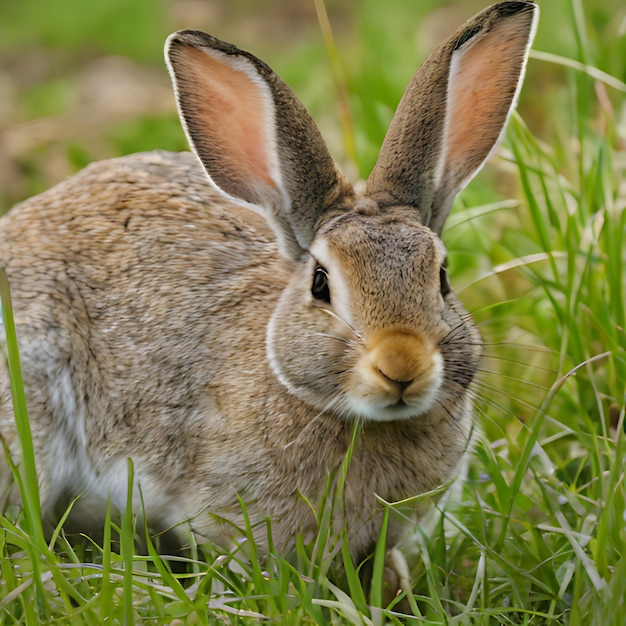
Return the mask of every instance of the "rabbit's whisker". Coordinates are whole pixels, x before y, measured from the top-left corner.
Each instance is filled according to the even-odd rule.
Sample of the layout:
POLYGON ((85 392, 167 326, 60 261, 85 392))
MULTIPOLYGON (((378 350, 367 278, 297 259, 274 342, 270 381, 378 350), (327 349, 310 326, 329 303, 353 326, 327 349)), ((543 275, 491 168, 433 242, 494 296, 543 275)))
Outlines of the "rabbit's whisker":
POLYGON ((524 344, 513 342, 508 340, 496 341, 485 340, 483 344, 487 347, 505 347, 526 352, 537 352, 550 355, 558 355, 558 351, 539 345, 524 344))
POLYGON ((331 399, 329 403, 316 414, 314 418, 310 420, 298 434, 295 438, 283 446, 284 451, 299 441, 302 437, 306 436, 307 431, 311 429, 321 418, 325 413, 329 412, 336 411, 340 401, 339 397, 331 399))
MULTIPOLYGON (((452 411, 448 407, 446 403, 438 399, 434 400, 438 406, 448 415, 452 424, 459 430, 461 430, 461 425, 458 419, 452 411)), ((470 426, 470 430, 465 442, 464 450, 467 450, 472 440, 475 427, 474 421, 470 426)), ((459 397, 463 397, 460 394, 459 397)))
MULTIPOLYGON (((481 375, 492 376, 501 379, 507 379, 513 382, 520 383, 522 386, 535 388, 547 392, 550 387, 529 380, 516 377, 506 373, 487 369, 481 367, 478 371, 481 375)), ((485 383, 485 377, 480 377, 477 382, 485 383)))
POLYGON ((512 418, 516 421, 519 421, 519 417, 509 409, 500 404, 491 398, 488 398, 479 394, 475 394, 474 398, 477 400, 475 407, 488 422, 496 424, 495 423, 484 406, 489 406, 505 415, 512 418))
MULTIPOLYGON (((516 365, 528 366, 528 360, 518 360, 510 356, 496 352, 489 351, 483 354, 483 359, 488 360, 486 359, 502 361, 516 365)), ((542 371, 553 373, 557 372, 552 368, 539 365, 533 365, 533 369, 539 369, 542 371)), ((533 350, 529 350, 529 352, 537 352, 533 350)))
MULTIPOLYGON (((467 324, 461 320, 456 326, 452 327, 439 343, 440 346, 446 345, 452 343, 456 346, 460 343, 458 338, 463 338, 463 336, 467 331, 467 324)), ((473 346, 471 347, 477 346, 478 347, 482 346, 482 341, 471 342, 469 341, 464 341, 462 345, 473 346)))
MULTIPOLYGON (((482 413, 490 422, 495 423, 494 421, 485 410, 484 406, 489 406, 496 410, 503 415, 509 416, 516 421, 522 421, 519 416, 512 408, 508 408, 490 396, 483 395, 482 393, 476 393, 475 397, 478 401, 477 405, 480 409, 482 413)), ((518 398, 513 398, 516 403, 533 411, 538 410, 533 405, 518 398)), ((491 389, 488 391, 493 391, 497 389, 491 389)), ((504 391, 501 395, 506 395, 504 391)))
POLYGON ((351 325, 340 316, 336 313, 330 309, 326 308, 322 308, 321 310, 341 323, 350 330, 350 331, 355 337, 361 341, 363 341, 362 335, 357 332, 351 325))
POLYGON ((318 332, 314 334, 318 335, 317 336, 330 338, 342 343, 348 344, 348 345, 352 343, 352 340, 329 333, 319 332, 318 332))
POLYGON ((497 394, 506 398, 510 398, 520 405, 525 406, 534 410, 537 411, 539 407, 532 404, 526 401, 521 398, 514 396, 506 390, 502 389, 497 386, 491 385, 483 381, 477 380, 476 383, 476 387, 482 391, 486 391, 497 394))

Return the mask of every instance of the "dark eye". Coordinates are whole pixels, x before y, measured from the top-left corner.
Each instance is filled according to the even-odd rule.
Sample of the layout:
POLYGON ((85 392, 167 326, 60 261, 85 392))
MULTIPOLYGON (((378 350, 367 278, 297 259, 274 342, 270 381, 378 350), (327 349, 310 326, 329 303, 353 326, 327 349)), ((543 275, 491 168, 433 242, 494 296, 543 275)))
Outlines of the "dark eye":
POLYGON ((312 285, 311 292, 315 299, 330 304, 330 295, 327 272, 323 268, 318 266, 315 270, 312 285))
POLYGON ((440 274, 439 272, 440 280, 440 291, 442 296, 445 297, 451 290, 451 288, 448 280, 446 268, 442 265, 440 269, 440 274))

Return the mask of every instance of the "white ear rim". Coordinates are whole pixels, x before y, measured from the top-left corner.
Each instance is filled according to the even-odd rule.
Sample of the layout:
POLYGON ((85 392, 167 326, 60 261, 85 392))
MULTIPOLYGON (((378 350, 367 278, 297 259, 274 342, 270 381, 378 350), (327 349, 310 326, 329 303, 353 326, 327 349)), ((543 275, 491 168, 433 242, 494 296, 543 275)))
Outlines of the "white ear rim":
MULTIPOLYGON (((450 193, 443 203, 450 202, 463 190, 480 171, 496 150, 506 132, 506 128, 512 113, 516 106, 523 84, 529 57, 529 52, 535 37, 538 25, 540 9, 535 3, 528 39, 524 51, 523 60, 515 90, 499 136, 490 150, 476 168, 468 173, 450 193)), ((450 113, 450 106, 446 106, 442 146, 437 165, 434 171, 434 188, 439 191, 443 181, 445 169, 449 159, 450 113)), ((459 73, 459 68, 463 56, 477 41, 470 39, 452 53, 448 78, 447 91, 449 99, 456 77, 459 73)), ((435 232, 440 232, 443 227, 443 222, 439 223, 437 216, 434 216, 430 226, 435 232)))
POLYGON ((278 193, 273 200, 266 195, 266 201, 261 205, 252 203, 230 194, 214 181, 210 174, 203 165, 190 132, 189 126, 182 109, 178 81, 169 54, 172 43, 179 34, 173 33, 167 37, 165 45, 165 61, 172 82, 178 116, 190 148, 197 158, 212 187, 229 202, 251 210, 265 218, 277 237, 282 255, 293 259, 294 251, 300 255, 301 249, 285 235, 285 222, 278 218, 282 215, 287 215, 291 212, 292 200, 283 183, 281 171, 277 136, 275 126, 272 122, 275 120, 275 108, 271 90, 267 83, 261 77, 251 61, 243 57, 236 57, 206 46, 198 47, 201 52, 236 71, 243 72, 258 90, 263 111, 265 143, 270 176, 278 193))
MULTIPOLYGON (((506 127, 510 117, 517 104, 523 85, 529 56, 529 52, 535 36, 538 24, 539 12, 539 7, 537 4, 534 11, 527 43, 524 51, 523 60, 514 94, 499 136, 492 148, 475 170, 462 180, 458 189, 457 193, 461 191, 482 168, 496 149, 506 131, 506 127)), ((453 52, 450 65, 450 70, 448 80, 448 95, 450 92, 455 79, 458 74, 458 70, 463 54, 476 43, 472 38, 469 41, 453 52)), ((449 107, 446 107, 446 120, 444 130, 444 144, 437 171, 438 176, 443 176, 443 168, 448 156, 448 144, 447 140, 449 133, 449 107)), ((439 185, 442 179, 438 177, 437 184, 439 185)))

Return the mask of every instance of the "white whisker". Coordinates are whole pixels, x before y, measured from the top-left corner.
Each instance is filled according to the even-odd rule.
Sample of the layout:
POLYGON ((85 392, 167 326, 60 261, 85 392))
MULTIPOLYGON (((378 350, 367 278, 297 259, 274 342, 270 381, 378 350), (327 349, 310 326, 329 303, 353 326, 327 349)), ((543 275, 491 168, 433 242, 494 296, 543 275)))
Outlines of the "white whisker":
POLYGON ((502 414, 507 416, 518 422, 521 421, 518 415, 517 415, 510 409, 505 407, 491 398, 480 395, 478 395, 475 404, 475 409, 482 414, 483 418, 499 428, 503 432, 501 427, 488 412, 485 407, 487 406, 498 411, 502 414))
POLYGON ((349 344, 353 342, 349 339, 328 333, 318 332, 317 331, 316 336, 325 337, 332 339, 333 339, 342 343, 349 344))
MULTIPOLYGON (((533 381, 531 381, 510 375, 499 371, 481 368, 477 371, 482 375, 485 375, 490 377, 494 377, 498 379, 506 379, 512 382, 520 383, 520 386, 533 387, 531 388, 539 389, 545 392, 549 391, 550 387, 533 381)), ((477 381, 483 384, 484 378, 477 381)))
POLYGON ((323 414, 327 412, 336 411, 340 403, 340 398, 336 399, 331 399, 329 403, 317 413, 315 417, 307 423, 305 427, 298 433, 297 437, 289 442, 283 446, 284 451, 298 442, 317 421, 321 418, 323 414))
MULTIPOLYGON (((506 363, 514 365, 518 365, 523 367, 527 367, 529 365, 528 361, 524 361, 515 359, 508 356, 490 352, 483 355, 483 359, 486 360, 500 361, 506 363)), ((533 364, 533 369, 545 372, 552 374, 556 374, 555 370, 552 368, 539 365, 533 364)))
MULTIPOLYGON (((476 387, 482 391, 488 392, 491 394, 496 394, 511 399, 518 404, 527 408, 537 411, 539 407, 521 398, 512 395, 507 391, 496 386, 487 384, 482 381, 475 381, 476 387)), ((481 394, 479 397, 482 401, 488 402, 492 404, 486 397, 481 394)), ((503 409, 503 407, 493 404, 499 409, 503 409)))
POLYGON ((357 338, 361 341, 363 340, 361 335, 347 322, 343 318, 337 314, 333 310, 326 308, 320 309, 341 323, 349 329, 354 335, 357 338))

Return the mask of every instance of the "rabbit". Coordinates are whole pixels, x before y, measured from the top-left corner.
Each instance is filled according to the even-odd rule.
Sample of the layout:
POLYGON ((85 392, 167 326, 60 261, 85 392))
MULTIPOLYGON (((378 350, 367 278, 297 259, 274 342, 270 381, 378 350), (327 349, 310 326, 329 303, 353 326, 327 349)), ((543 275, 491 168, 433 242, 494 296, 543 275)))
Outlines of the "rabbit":
MULTIPOLYGON (((169 529, 184 543, 192 532, 197 540, 230 546, 245 523, 243 504, 256 540, 268 548, 266 519, 271 520, 272 544, 277 551, 290 551, 298 534, 310 539, 316 533, 316 510, 349 452, 339 500, 333 510, 333 527, 345 531, 355 561, 372 553, 381 531, 383 505, 425 493, 449 482, 466 459, 475 432, 471 386, 481 359, 480 333, 448 283, 442 230, 455 196, 479 170, 496 145, 518 94, 539 9, 531 1, 506 1, 491 5, 466 23, 432 53, 412 79, 398 107, 363 193, 357 193, 334 163, 314 122, 290 88, 262 61, 234 46, 198 31, 179 31, 167 38, 166 57, 183 126, 194 154, 154 151, 96 162, 49 190, 18 205, 0 220, 0 261, 10 280, 38 473, 42 515, 52 525, 78 495, 67 525, 83 532, 96 532, 109 502, 122 512, 127 504, 128 457, 134 466, 133 506, 155 532, 169 529)), ((20 460, 6 362, 0 358, 0 432, 15 463, 20 460)), ((389 530, 389 546, 401 539, 407 524, 393 523, 389 530)))

